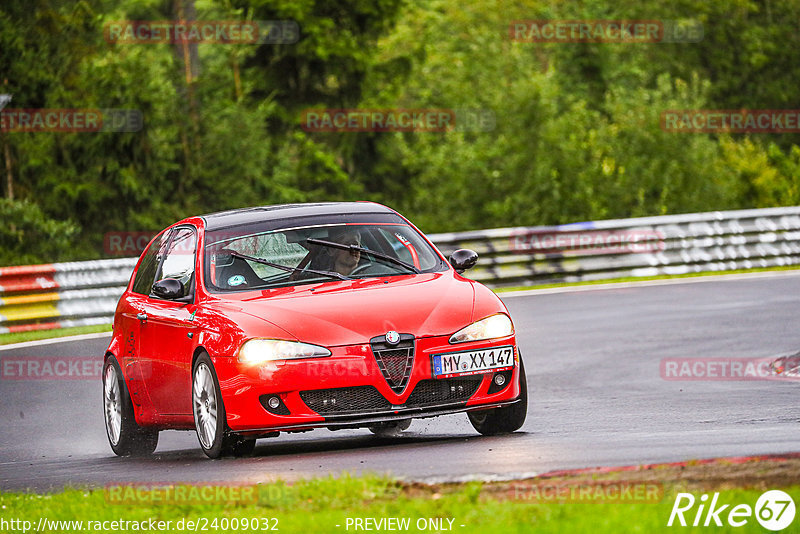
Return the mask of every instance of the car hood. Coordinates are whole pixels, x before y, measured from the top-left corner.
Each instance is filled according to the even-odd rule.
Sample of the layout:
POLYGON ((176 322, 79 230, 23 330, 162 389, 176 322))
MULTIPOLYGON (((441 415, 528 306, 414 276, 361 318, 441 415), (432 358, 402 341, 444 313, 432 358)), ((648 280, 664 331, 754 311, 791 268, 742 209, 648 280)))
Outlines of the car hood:
MULTIPOLYGON (((472 283, 446 272, 419 275, 336 282, 313 286, 306 285, 261 292, 255 297, 252 293, 241 294, 235 306, 240 312, 263 320, 284 330, 301 341, 326 346, 363 344, 373 337, 382 335, 391 330, 420 337, 451 334, 472 321, 475 293, 472 283)), ((264 334, 254 331, 246 331, 247 337, 257 337, 264 334)))

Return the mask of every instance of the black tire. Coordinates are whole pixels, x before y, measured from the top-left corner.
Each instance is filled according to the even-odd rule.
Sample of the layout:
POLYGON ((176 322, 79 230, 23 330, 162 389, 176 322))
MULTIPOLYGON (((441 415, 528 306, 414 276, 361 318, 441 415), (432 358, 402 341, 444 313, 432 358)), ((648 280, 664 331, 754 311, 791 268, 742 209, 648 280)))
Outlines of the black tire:
POLYGON ((103 402, 105 426, 109 443, 114 453, 119 456, 150 456, 155 450, 158 443, 159 431, 154 429, 140 427, 136 422, 134 414, 134 408, 119 365, 115 357, 111 355, 106 360, 103 370, 103 402))
POLYGON ((399 421, 385 422, 375 424, 368 427, 369 431, 377 436, 382 437, 394 437, 399 435, 411 425, 411 419, 404 419, 399 421))
POLYGON ((220 387, 214 367, 208 354, 204 353, 198 357, 193 366, 192 373, 192 403, 195 428, 201 448, 206 456, 213 459, 219 458, 230 451, 232 443, 227 428, 225 407, 222 399, 220 387))
POLYGON ((520 392, 519 401, 511 405, 493 409, 468 412, 468 417, 472 425, 477 431, 483 435, 494 435, 510 433, 515 431, 522 427, 525 421, 527 413, 527 381, 523 362, 520 356, 520 392))

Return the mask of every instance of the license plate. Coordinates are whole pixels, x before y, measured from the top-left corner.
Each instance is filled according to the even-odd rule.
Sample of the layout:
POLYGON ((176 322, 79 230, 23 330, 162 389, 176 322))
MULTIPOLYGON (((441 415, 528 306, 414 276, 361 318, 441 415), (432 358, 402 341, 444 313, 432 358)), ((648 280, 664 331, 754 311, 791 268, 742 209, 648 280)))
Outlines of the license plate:
POLYGON ((444 378, 477 374, 489 371, 505 370, 514 368, 514 350, 512 346, 506 346, 474 351, 458 352, 433 355, 433 373, 436 378, 444 378))

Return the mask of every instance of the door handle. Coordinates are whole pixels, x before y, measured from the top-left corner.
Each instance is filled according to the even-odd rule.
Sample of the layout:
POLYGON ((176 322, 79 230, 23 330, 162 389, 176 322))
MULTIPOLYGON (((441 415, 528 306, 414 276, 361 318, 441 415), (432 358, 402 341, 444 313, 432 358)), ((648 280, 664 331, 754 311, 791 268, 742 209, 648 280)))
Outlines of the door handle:
POLYGON ((143 313, 138 313, 137 315, 137 319, 144 322, 145 320, 146 322, 148 318, 147 314, 143 313))

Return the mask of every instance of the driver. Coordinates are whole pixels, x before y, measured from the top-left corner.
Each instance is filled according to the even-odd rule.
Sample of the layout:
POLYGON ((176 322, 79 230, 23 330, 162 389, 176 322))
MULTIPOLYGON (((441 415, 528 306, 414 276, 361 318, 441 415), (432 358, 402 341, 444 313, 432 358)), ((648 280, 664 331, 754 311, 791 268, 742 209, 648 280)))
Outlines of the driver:
MULTIPOLYGON (((357 250, 353 251, 336 248, 329 251, 332 259, 332 270, 346 276, 350 274, 358 266, 361 256, 361 252, 357 250)), ((350 245, 361 246, 361 240, 359 232, 353 228, 346 228, 334 231, 330 234, 330 241, 346 245, 350 245)))

